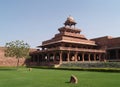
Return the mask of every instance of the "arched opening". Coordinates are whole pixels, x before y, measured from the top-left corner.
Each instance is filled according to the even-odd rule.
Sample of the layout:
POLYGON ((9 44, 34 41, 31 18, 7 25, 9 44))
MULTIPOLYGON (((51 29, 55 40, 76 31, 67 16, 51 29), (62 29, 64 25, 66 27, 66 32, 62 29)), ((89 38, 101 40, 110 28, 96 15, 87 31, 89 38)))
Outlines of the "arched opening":
POLYGON ((93 61, 94 61, 94 54, 91 54, 90 56, 90 60, 93 61))
POLYGON ((34 62, 37 62, 38 61, 38 57, 39 56, 35 55, 34 60, 34 62))
POLYGON ((101 54, 101 59, 100 57, 101 61, 105 61, 105 54, 103 54, 105 53, 101 54))
POLYGON ((84 60, 86 61, 90 60, 88 58, 88 54, 85 54, 84 56, 84 60))
POLYGON ((97 53, 96 55, 96 59, 98 62, 99 58, 99 55, 97 53))
POLYGON ((39 62, 40 62, 44 61, 42 60, 42 56, 43 55, 39 54, 39 62))
POLYGON ((60 59, 60 55, 61 54, 57 53, 55 55, 55 61, 59 61, 60 59))
POLYGON ((45 61, 49 61, 48 55, 46 54, 44 54, 43 57, 43 59, 41 60, 45 61))
POLYGON ((77 59, 78 61, 82 61, 82 54, 80 53, 78 53, 77 59))
POLYGON ((51 63, 54 59, 54 55, 51 53, 49 56, 49 61, 51 61, 51 63))
POLYGON ((67 61, 67 53, 65 51, 62 55, 62 61, 67 61))
POLYGON ((70 61, 75 61, 75 58, 74 53, 70 53, 70 61))

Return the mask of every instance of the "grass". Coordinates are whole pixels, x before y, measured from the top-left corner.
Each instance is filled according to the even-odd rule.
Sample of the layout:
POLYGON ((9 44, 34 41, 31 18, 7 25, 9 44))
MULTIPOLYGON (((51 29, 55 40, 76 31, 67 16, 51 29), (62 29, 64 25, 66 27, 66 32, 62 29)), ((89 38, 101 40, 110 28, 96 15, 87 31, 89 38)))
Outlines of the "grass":
POLYGON ((28 71, 28 69, 26 68, 21 68, 17 71, 13 69, 0 69, 0 87, 120 87, 120 73, 101 72, 94 72, 80 71, 76 71, 60 70, 44 69, 32 69, 32 71, 28 71), (78 84, 70 84, 69 81, 70 77, 73 73, 78 79, 78 84))

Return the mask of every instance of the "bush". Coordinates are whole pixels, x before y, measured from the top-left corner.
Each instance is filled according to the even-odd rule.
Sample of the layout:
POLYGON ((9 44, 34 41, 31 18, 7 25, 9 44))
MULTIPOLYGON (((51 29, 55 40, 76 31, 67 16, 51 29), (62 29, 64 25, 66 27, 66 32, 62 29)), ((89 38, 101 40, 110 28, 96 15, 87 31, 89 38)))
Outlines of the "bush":
POLYGON ((102 62, 88 63, 89 62, 85 63, 76 62, 74 63, 64 63, 59 67, 73 67, 86 68, 120 68, 120 63, 118 62, 102 62))

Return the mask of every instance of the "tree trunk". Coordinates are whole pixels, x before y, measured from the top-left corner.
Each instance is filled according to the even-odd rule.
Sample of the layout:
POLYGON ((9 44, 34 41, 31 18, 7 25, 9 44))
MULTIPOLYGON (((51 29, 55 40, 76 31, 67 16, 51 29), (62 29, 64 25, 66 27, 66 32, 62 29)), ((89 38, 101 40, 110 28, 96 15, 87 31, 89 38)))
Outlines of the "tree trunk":
POLYGON ((19 58, 16 59, 18 59, 17 62, 17 70, 19 67, 19 58))

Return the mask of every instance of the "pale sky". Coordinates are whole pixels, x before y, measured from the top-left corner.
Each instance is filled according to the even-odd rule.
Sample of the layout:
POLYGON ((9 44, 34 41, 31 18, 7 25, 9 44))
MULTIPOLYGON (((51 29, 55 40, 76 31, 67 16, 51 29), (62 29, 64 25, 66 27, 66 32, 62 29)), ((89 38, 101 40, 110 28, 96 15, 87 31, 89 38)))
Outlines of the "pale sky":
POLYGON ((58 34, 58 28, 62 27, 67 17, 70 15, 74 18, 77 23, 76 27, 81 29, 82 30, 81 34, 83 34, 89 39, 106 36, 120 37, 120 0, 0 0, 0 46, 5 46, 5 43, 8 42, 16 40, 23 40, 23 41, 28 43, 32 48, 34 48, 39 45, 41 45, 41 42, 45 40, 51 39, 57 32, 58 34))

